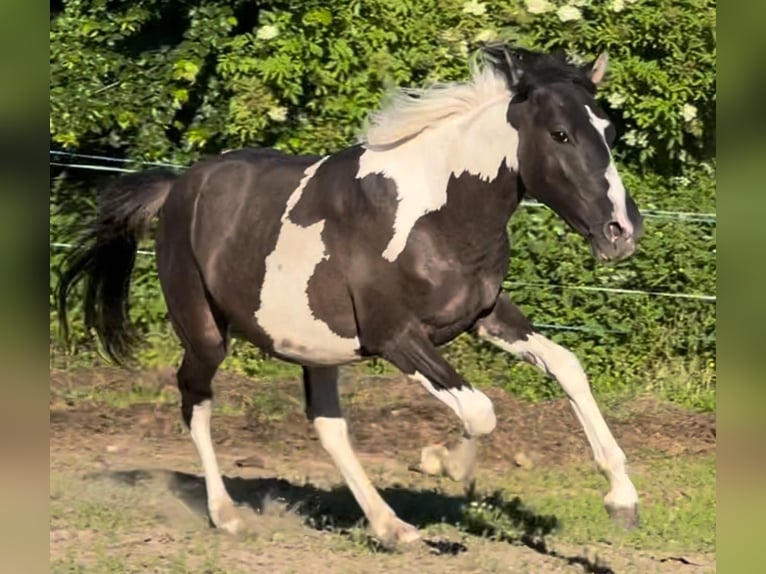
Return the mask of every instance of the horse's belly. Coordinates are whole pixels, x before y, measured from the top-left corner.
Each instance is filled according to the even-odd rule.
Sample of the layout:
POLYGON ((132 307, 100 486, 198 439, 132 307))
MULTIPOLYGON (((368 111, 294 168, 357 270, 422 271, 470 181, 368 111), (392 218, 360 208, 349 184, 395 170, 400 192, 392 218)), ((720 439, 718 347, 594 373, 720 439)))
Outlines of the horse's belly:
POLYGON ((318 338, 314 336, 314 328, 303 331, 296 329, 285 329, 282 333, 270 334, 273 338, 273 345, 274 353, 281 357, 301 364, 312 365, 341 365, 360 359, 358 340, 336 337, 318 338))

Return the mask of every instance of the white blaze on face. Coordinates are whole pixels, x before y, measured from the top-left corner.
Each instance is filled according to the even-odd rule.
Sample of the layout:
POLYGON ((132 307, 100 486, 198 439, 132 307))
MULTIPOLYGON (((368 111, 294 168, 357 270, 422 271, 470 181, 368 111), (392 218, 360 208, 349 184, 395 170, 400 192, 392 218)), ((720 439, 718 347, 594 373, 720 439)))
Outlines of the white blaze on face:
POLYGON ((609 164, 605 173, 605 177, 608 183, 608 188, 607 195, 613 206, 613 218, 623 229, 629 235, 633 235, 633 226, 627 213, 626 198, 626 191, 620 177, 613 160, 606 138, 606 130, 610 124, 609 120, 598 117, 588 105, 584 105, 588 114, 590 122, 602 137, 605 146, 609 155, 609 164))
POLYGON ((395 147, 381 151, 367 149, 360 158, 357 178, 361 179, 370 174, 379 174, 394 181, 396 187, 398 204, 394 224, 394 233, 382 256, 389 261, 394 261, 405 248, 410 231, 420 217, 443 207, 447 201, 447 187, 451 176, 459 177, 465 171, 488 183, 496 178, 503 159, 508 167, 515 169, 517 165, 518 134, 505 117, 509 99, 499 100, 478 113, 467 117, 446 121, 442 124, 425 130, 415 137, 395 147))
POLYGON ((318 264, 328 257, 321 235, 325 224, 324 219, 306 227, 295 224, 289 220, 289 214, 301 198, 307 184, 327 157, 307 168, 298 186, 288 199, 276 245, 265 261, 265 272, 261 293, 261 306, 254 314, 258 323, 272 339, 276 351, 291 358, 329 365, 340 364, 356 359, 355 351, 359 345, 358 339, 341 337, 332 331, 326 323, 313 316, 307 292, 308 284, 318 264))

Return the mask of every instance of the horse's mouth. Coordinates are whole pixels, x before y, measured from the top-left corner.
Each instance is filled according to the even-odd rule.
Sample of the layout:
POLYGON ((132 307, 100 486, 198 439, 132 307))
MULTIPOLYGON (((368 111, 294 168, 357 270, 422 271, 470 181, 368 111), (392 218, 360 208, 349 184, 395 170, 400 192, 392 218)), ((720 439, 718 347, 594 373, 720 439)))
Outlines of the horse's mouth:
POLYGON ((601 262, 606 263, 615 263, 631 257, 635 253, 637 246, 632 237, 615 242, 611 242, 604 240, 599 240, 594 235, 589 235, 588 240, 592 252, 595 258, 601 262))

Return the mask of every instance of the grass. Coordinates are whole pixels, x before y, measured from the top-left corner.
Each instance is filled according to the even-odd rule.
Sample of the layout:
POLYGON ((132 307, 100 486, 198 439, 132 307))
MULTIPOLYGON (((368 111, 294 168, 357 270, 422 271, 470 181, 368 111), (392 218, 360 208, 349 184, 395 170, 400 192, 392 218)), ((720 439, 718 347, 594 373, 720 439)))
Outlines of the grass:
MULTIPOLYGON (((501 495, 524 493, 524 505, 540 517, 556 517, 557 528, 548 529, 555 539, 575 544, 586 544, 593 541, 605 541, 637 549, 653 549, 662 548, 667 551, 713 552, 715 547, 716 502, 716 472, 715 457, 672 457, 645 453, 630 471, 640 497, 641 528, 626 533, 613 528, 602 504, 602 498, 606 491, 606 481, 591 467, 569 467, 565 472, 542 469, 512 473, 502 482, 487 476, 481 483, 498 485, 501 495)), ((507 510, 504 514, 497 504, 490 504, 484 509, 470 509, 469 514, 479 522, 483 521, 495 531, 504 532, 511 537, 519 538, 521 533, 507 510)))
POLYGON ((96 385, 90 387, 70 388, 58 393, 58 397, 67 402, 89 402, 106 404, 116 408, 123 408, 138 404, 144 404, 148 403, 159 404, 172 403, 176 401, 176 393, 168 389, 159 389, 146 384, 137 383, 126 389, 119 389, 96 385))
POLYGON ((686 361, 667 361, 659 364, 651 371, 650 382, 648 386, 648 392, 674 403, 699 412, 714 412, 716 408, 716 367, 714 361, 704 362, 696 357, 686 361))
MULTIPOLYGON (((651 358, 638 355, 628 346, 616 346, 607 363, 600 359, 589 367, 589 354, 585 351, 578 351, 596 395, 621 400, 634 395, 651 394, 695 411, 714 412, 716 405, 716 373, 714 360, 693 355, 683 356, 672 354, 672 340, 664 341, 663 337, 671 337, 671 333, 661 335, 651 358)), ((499 385, 520 398, 531 401, 563 397, 563 392, 557 383, 539 370, 517 360, 487 344, 481 344, 465 333, 443 348, 444 355, 466 379, 480 387, 499 385)), ((233 339, 229 355, 220 368, 259 380, 295 380, 301 377, 301 367, 268 358, 245 341, 233 339)), ((181 348, 176 336, 166 326, 161 330, 150 332, 138 353, 137 362, 145 368, 160 368, 180 363, 181 348)), ((50 345, 51 366, 65 368, 97 365, 101 361, 92 350, 82 349, 74 356, 65 356, 55 344, 50 345)), ((364 361, 348 368, 357 375, 368 376, 399 374, 397 370, 385 361, 376 359, 364 361)), ((575 338, 558 341, 576 351, 583 341, 575 338)), ((56 328, 51 325, 51 341, 56 341, 56 328)))
MULTIPOLYGON (((715 412, 717 401, 715 363, 705 363, 695 358, 682 360, 675 358, 653 365, 641 374, 641 384, 594 386, 594 393, 600 405, 618 405, 642 397, 659 398, 697 412, 715 412)), ((70 401, 91 400, 119 407, 149 402, 172 402, 176 400, 176 393, 167 389, 159 389, 149 383, 138 381, 128 389, 97 385, 85 390, 81 387, 72 388, 62 398, 70 401)), ((557 383, 533 367, 517 362, 512 365, 510 375, 516 379, 512 389, 506 389, 519 398, 533 402, 564 396, 557 383)), ((221 369, 262 381, 300 380, 301 375, 298 367, 273 360, 246 362, 242 356, 230 356, 221 369)), ((259 392, 246 396, 239 396, 216 402, 214 407, 219 414, 242 415, 249 407, 255 407, 278 420, 286 413, 283 399, 259 392)), ((383 361, 367 361, 346 367, 340 378, 398 375, 398 371, 383 361)), ((463 374, 469 381, 480 381, 479 387, 491 385, 492 377, 485 372, 473 377, 473 369, 482 369, 482 364, 463 369, 463 374)), ((65 370, 75 367, 93 367, 93 358, 56 363, 65 370)), ((171 361, 153 360, 144 364, 164 367, 175 363, 171 361)))

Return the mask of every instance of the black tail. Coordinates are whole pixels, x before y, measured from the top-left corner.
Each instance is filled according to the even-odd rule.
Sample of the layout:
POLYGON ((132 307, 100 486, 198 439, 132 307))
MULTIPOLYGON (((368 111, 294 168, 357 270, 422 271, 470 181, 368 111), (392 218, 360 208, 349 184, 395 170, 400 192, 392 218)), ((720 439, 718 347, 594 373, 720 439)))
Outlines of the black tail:
POLYGON ((130 359, 138 339, 129 317, 129 287, 139 240, 148 231, 150 223, 163 205, 176 177, 172 170, 156 169, 120 177, 104 190, 99 198, 96 219, 85 232, 79 247, 67 256, 57 288, 58 318, 64 342, 69 349, 69 329, 67 313, 67 299, 73 287, 85 278, 84 320, 87 331, 95 330, 106 354, 116 363, 121 365, 130 359))

